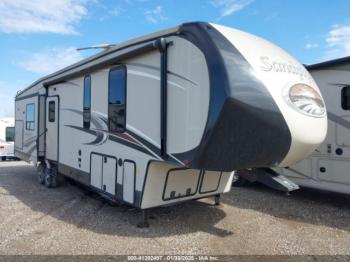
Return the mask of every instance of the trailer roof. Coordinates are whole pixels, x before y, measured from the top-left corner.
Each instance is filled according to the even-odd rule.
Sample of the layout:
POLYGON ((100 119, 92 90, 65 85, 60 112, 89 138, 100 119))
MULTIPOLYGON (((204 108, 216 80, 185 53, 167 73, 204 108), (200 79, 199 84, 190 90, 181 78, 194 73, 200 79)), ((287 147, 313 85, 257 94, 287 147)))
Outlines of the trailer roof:
POLYGON ((81 67, 81 69, 84 69, 84 65, 86 65, 92 62, 97 59, 102 58, 113 53, 121 50, 128 47, 150 41, 153 39, 157 38, 177 32, 181 26, 182 25, 163 30, 152 33, 139 37, 129 40, 125 41, 110 48, 106 50, 86 58, 73 64, 55 72, 39 79, 24 89, 19 91, 16 95, 16 97, 19 96, 26 91, 31 88, 42 82, 43 83, 50 80, 60 76, 78 67, 81 67))
POLYGON ((350 63, 350 56, 345 57, 341 58, 340 58, 323 62, 309 65, 304 66, 309 70, 315 70, 322 69, 330 67, 342 65, 348 63, 350 63))

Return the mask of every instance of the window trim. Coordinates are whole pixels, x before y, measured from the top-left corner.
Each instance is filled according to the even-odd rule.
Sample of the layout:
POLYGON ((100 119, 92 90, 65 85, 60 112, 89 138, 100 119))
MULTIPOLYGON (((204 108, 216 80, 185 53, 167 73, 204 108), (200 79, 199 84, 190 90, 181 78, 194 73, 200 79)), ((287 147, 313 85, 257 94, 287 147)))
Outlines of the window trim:
POLYGON ((35 103, 30 103, 26 104, 26 118, 25 129, 30 131, 34 131, 35 129, 35 103), (27 111, 28 106, 31 106, 32 104, 34 109, 33 111, 34 117, 34 121, 28 121, 27 118, 27 113, 28 109, 27 111), (28 127, 27 123, 29 123, 27 122, 34 123, 34 125, 33 129, 29 128, 28 127))
POLYGON ((118 133, 123 133, 127 130, 126 129, 127 108, 127 69, 126 65, 122 64, 110 68, 108 75, 108 92, 107 109, 107 113, 108 117, 107 121, 108 127, 108 131, 118 133), (110 87, 110 79, 111 73, 112 71, 121 70, 119 69, 123 69, 124 73, 125 84, 124 88, 125 90, 124 94, 125 102, 124 124, 124 126, 122 130, 118 131, 115 130, 111 131, 110 126, 109 104, 110 98, 110 91, 109 93, 110 87))
POLYGON ((84 77, 83 88, 83 128, 91 129, 90 128, 91 122, 91 100, 92 92, 91 94, 92 87, 91 89, 92 84, 91 79, 91 75, 87 75, 84 77), (87 78, 89 78, 90 86, 89 84, 90 94, 90 105, 88 109, 89 111, 89 121, 85 121, 85 89, 85 82, 87 78))
POLYGON ((55 122, 56 118, 56 102, 54 100, 50 100, 52 101, 49 101, 48 110, 49 112, 48 117, 48 121, 52 123, 53 122, 55 122), (53 104, 54 105, 54 109, 53 114, 54 112, 53 119, 51 118, 50 109, 50 104, 53 104))

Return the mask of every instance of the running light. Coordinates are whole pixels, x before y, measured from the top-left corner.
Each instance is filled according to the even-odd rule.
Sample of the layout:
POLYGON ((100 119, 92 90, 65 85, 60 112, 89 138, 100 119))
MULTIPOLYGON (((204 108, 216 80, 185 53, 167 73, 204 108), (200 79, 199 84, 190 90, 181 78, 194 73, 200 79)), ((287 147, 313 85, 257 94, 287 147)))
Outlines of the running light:
POLYGON ((320 94, 313 88, 305 84, 294 84, 289 90, 288 94, 286 98, 295 109, 304 114, 309 115, 315 117, 323 117, 325 114, 325 107, 324 102, 320 94))

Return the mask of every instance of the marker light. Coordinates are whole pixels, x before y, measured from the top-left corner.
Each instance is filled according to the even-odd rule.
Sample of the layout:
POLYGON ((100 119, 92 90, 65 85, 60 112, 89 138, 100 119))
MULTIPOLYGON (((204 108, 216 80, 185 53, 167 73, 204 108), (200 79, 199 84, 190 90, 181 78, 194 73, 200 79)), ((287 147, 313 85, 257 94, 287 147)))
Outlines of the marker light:
POLYGON ((288 93, 287 98, 294 108, 300 112, 307 115, 315 117, 323 117, 325 114, 325 105, 323 100, 320 94, 313 88, 305 84, 295 84, 290 88, 288 93))

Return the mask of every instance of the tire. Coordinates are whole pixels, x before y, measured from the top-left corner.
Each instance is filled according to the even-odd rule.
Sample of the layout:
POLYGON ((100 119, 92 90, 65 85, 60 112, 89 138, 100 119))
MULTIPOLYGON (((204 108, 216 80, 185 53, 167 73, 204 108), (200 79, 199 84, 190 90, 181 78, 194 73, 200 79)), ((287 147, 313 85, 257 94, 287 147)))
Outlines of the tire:
POLYGON ((1 159, 2 161, 6 161, 6 157, 4 155, 1 159))
POLYGON ((45 176, 45 186, 48 188, 55 188, 57 186, 57 182, 56 175, 51 172, 50 170, 46 169, 45 176))
POLYGON ((37 169, 38 171, 38 182, 43 185, 45 184, 46 168, 46 166, 45 166, 41 164, 40 164, 37 169))

